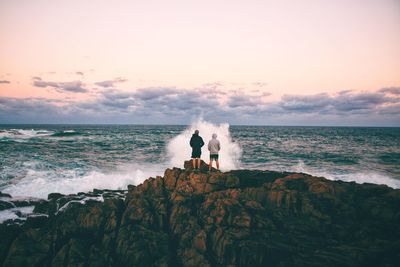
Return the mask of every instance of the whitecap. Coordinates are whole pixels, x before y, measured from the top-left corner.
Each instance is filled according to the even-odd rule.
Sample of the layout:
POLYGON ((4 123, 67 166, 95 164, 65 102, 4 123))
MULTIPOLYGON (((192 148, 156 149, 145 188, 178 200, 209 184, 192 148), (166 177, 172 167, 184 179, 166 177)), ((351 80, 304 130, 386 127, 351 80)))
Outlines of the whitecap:
POLYGON ((183 167, 184 161, 190 159, 191 155, 191 148, 189 144, 192 135, 196 129, 199 130, 199 135, 203 138, 205 145, 202 149, 202 153, 201 158, 208 163, 209 160, 209 153, 207 147, 209 140, 211 140, 213 132, 217 134, 217 138, 220 142, 221 146, 221 150, 219 154, 221 171, 226 171, 239 168, 240 166, 240 159, 242 151, 238 143, 233 142, 229 130, 229 124, 225 123, 217 125, 200 119, 194 122, 186 129, 168 143, 167 149, 170 165, 177 167, 183 167))

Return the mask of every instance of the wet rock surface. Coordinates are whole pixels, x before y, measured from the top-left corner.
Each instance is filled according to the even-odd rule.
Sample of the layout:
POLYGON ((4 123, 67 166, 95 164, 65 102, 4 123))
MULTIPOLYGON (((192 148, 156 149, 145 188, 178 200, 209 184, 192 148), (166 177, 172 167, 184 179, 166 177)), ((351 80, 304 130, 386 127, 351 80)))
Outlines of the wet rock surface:
MULTIPOLYGON (((238 170, 223 173, 218 171, 208 172, 208 166, 202 163, 204 167, 196 173, 189 162, 185 162, 185 169, 174 168, 165 170, 164 177, 149 178, 140 186, 129 186, 127 191, 100 190, 72 195, 50 194, 47 199, 28 202, 35 207, 25 220, 11 219, 0 224, 0 266, 280 266, 397 266, 400 261, 400 191, 382 185, 360 184, 329 180, 304 174, 263 171, 238 170)), ((15 205, 11 196, 1 196, 0 200, 15 205)), ((3 204, 3 212, 13 208, 3 204)))

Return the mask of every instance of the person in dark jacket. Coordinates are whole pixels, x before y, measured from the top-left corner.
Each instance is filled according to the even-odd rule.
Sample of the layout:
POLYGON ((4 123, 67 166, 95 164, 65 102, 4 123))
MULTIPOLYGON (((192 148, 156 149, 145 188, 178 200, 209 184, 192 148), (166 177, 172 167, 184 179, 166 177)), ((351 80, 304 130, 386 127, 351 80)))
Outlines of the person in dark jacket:
POLYGON ((201 155, 201 148, 204 144, 203 138, 199 136, 199 131, 197 130, 196 129, 190 140, 190 145, 192 148, 192 154, 191 156, 193 164, 193 168, 196 170, 200 169, 200 165, 201 161, 200 159, 201 155), (196 166, 196 159, 197 161, 197 169, 196 166))

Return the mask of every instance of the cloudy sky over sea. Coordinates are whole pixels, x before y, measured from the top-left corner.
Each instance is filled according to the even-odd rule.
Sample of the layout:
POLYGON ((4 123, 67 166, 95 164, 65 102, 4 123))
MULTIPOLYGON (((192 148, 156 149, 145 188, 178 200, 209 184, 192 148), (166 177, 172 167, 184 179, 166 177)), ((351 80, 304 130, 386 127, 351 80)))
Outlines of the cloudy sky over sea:
POLYGON ((292 125, 341 125, 400 126, 400 0, 375 0, 235 1, 176 1, 135 0, 131 1, 79 0, 60 1, 48 0, 0 0, 0 123, 123 123, 186 124, 200 116, 209 121, 237 124, 292 125))

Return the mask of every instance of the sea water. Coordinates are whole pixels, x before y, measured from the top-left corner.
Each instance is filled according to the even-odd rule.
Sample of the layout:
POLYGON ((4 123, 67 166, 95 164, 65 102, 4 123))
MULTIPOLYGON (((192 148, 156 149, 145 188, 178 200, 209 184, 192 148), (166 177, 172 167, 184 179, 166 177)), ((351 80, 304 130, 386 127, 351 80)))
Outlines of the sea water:
MULTIPOLYGON (((234 169, 253 169, 302 172, 337 180, 385 184, 394 188, 400 188, 400 128, 325 127, 246 126, 230 126, 226 124, 214 124, 200 120, 187 126, 165 125, 0 125, 0 191, 16 196, 25 196, 46 198, 50 192, 71 193, 83 192, 95 189, 126 189, 128 184, 140 184, 145 179, 151 176, 162 175, 166 168, 183 167, 183 162, 190 158, 189 140, 194 130, 198 129, 206 144, 213 133, 217 134, 221 143, 220 164, 223 171, 234 169)), ((202 160, 209 161, 207 148, 203 147, 202 160)))

